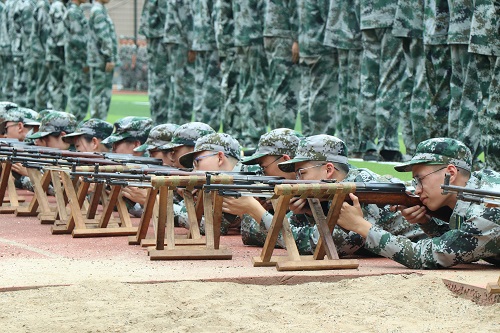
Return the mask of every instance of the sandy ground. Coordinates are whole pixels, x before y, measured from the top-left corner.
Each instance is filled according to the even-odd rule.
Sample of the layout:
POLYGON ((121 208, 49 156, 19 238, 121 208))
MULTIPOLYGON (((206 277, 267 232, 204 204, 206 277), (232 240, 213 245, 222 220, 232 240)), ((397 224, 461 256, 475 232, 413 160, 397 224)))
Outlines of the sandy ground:
POLYGON ((208 282, 184 282, 149 284, 135 284, 104 280, 86 280, 73 285, 0 293, 0 326, 4 332, 333 332, 500 332, 500 304, 484 307, 463 299, 448 291, 438 277, 413 275, 390 275, 352 279, 333 283, 311 283, 289 286, 263 286, 208 282))

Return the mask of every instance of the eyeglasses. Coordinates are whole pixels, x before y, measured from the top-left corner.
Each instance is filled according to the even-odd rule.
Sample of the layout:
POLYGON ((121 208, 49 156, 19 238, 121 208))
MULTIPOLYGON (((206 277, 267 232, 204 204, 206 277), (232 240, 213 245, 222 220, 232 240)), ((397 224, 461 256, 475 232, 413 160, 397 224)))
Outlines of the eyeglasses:
POLYGON ((193 159, 193 168, 197 168, 200 160, 201 160, 208 157, 214 156, 218 154, 218 152, 217 152, 209 154, 200 156, 199 156, 193 159))
POLYGON ((322 163, 324 164, 319 164, 309 167, 304 168, 300 168, 295 171, 296 177, 297 180, 302 178, 303 174, 304 169, 305 170, 314 168, 319 167, 326 165, 326 163, 322 163))
POLYGON ((446 168, 447 166, 441 168, 431 172, 421 177, 416 177, 418 176, 413 177, 412 184, 415 188, 415 189, 419 187, 423 188, 422 180, 426 177, 430 175, 438 172, 446 168))
POLYGON ((262 166, 260 166, 263 172, 264 172, 266 168, 267 168, 273 164, 275 163, 283 157, 281 155, 279 156, 274 160, 272 162, 265 166, 260 165, 262 166))

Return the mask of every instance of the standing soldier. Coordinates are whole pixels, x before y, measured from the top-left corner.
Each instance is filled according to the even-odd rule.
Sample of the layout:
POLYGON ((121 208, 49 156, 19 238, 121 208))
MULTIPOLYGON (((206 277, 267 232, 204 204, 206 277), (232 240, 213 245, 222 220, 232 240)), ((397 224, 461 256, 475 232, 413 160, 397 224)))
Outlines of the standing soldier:
POLYGON ((148 91, 148 62, 147 45, 145 40, 139 40, 138 43, 136 60, 135 65, 135 72, 138 78, 137 83, 133 88, 140 91, 148 91))
POLYGON ((267 61, 264 49, 263 40, 264 16, 265 5, 264 0, 250 0, 246 1, 232 0, 234 23, 235 44, 237 48, 240 69, 239 82, 239 107, 241 111, 242 129, 240 142, 247 148, 256 148, 261 135, 266 132, 267 118, 267 92, 266 88, 267 76, 267 61))
POLYGON ((297 65, 299 58, 298 31, 298 25, 297 0, 266 0, 266 5, 264 25, 264 44, 269 68, 267 104, 267 111, 269 119, 269 124, 272 129, 287 127, 286 128, 294 129, 298 111, 298 97, 300 81, 300 73, 297 65))
POLYGON ((188 0, 168 0, 167 5, 167 15, 165 23, 165 35, 163 40, 166 45, 167 51, 166 53, 169 58, 168 72, 167 77, 171 77, 171 84, 168 107, 168 122, 179 124, 183 124, 190 121, 192 117, 194 93, 194 54, 190 49, 192 42, 192 16, 188 0))
MULTIPOLYGON (((1 47, 0 50, 0 83, 4 83, 3 82, 5 75, 5 69, 6 65, 4 62, 4 60, 1 55, 1 47)), ((2 32, 1 28, 3 20, 3 15, 5 7, 5 3, 3 1, 0 1, 0 42, 2 37, 1 36, 2 32)), ((3 100, 5 100, 4 99, 2 94, 0 90, 0 99, 3 100)))
POLYGON ((159 124, 167 122, 168 116, 168 103, 170 91, 170 79, 167 68, 168 60, 166 47, 163 42, 163 38, 165 34, 165 22, 167 14, 166 10, 168 0, 145 0, 139 30, 139 34, 143 35, 147 38, 148 72, 148 92, 150 105, 151 117, 154 123, 159 124))
POLYGON ((66 28, 65 58, 67 74, 69 112, 73 114, 79 122, 83 120, 87 114, 89 104, 90 82, 90 76, 87 61, 88 23, 83 11, 80 7, 82 3, 86 3, 88 0, 72 0, 68 5, 68 9, 64 17, 64 24, 66 28))
POLYGON ((196 86, 195 91, 195 99, 193 107, 196 121, 203 122, 216 129, 220 128, 221 94, 220 87, 221 77, 219 65, 219 56, 216 46, 215 29, 215 9, 213 0, 192 0, 193 24, 193 33, 192 50, 196 51, 195 68, 196 73, 195 82, 196 86))
POLYGON ((115 66, 119 63, 117 40, 114 25, 104 5, 111 0, 95 0, 91 10, 89 22, 90 38, 88 44, 88 64, 90 68, 91 81, 90 102, 90 112, 91 118, 106 119, 108 113, 111 100, 112 90, 112 82, 115 66))
POLYGON ((20 0, 15 3, 12 11, 11 42, 12 51, 14 66, 14 81, 13 85, 14 91, 13 101, 20 106, 31 107, 34 105, 34 95, 29 95, 28 87, 30 80, 28 69, 32 64, 32 60, 30 54, 30 38, 33 21, 33 13, 35 6, 34 0, 20 0))
POLYGON ((14 66, 12 54, 11 39, 12 20, 11 19, 13 8, 16 3, 14 0, 6 0, 4 8, 0 15, 0 59, 1 59, 3 75, 1 83, 1 94, 4 100, 12 101, 14 94, 13 86, 14 76, 14 66))
POLYGON ((33 62, 33 66, 30 68, 31 72, 31 76, 30 89, 34 90, 35 98, 35 110, 40 111, 48 108, 48 104, 50 100, 48 88, 49 76, 49 71, 46 62, 46 46, 48 38, 51 32, 49 24, 49 15, 50 5, 48 0, 38 0, 33 16, 33 29, 30 37, 33 62))
POLYGON ((65 89, 65 63, 64 46, 65 28, 63 20, 66 10, 65 6, 61 0, 53 0, 49 13, 49 22, 51 30, 50 34, 47 40, 46 53, 46 58, 49 68, 49 91, 52 108, 59 110, 65 110, 67 105, 67 95, 65 89))

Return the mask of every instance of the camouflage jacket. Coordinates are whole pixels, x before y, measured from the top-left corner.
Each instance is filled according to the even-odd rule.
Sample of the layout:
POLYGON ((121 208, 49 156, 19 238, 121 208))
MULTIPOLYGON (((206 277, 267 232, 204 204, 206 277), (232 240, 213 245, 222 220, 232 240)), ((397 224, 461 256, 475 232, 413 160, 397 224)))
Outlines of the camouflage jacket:
POLYGON ((193 31, 192 50, 199 51, 207 51, 216 49, 216 44, 214 26, 215 14, 213 0, 194 0, 191 2, 193 17, 193 31))
MULTIPOLYGON (((379 207, 374 204, 366 204, 362 206, 364 218, 378 228, 404 237, 416 241, 426 237, 425 233, 416 225, 412 225, 403 218, 400 212, 391 212, 389 205, 383 207, 379 207)), ((312 217, 306 214, 295 216, 289 212, 288 216, 290 221, 291 227, 297 246, 302 254, 313 253, 319 238, 319 233, 312 217)), ((363 247, 365 243, 364 239, 360 235, 353 232, 347 232, 336 226, 332 235, 339 255, 342 256, 352 254, 363 247)), ((342 182, 402 182, 395 178, 389 179, 376 174, 367 169, 361 168, 351 168, 347 176, 342 182)), ((271 223, 272 215, 266 214, 261 221, 267 229, 271 223)))
POLYGON ((39 0, 36 5, 35 9, 33 13, 33 26, 30 38, 31 50, 32 57, 40 60, 45 61, 46 51, 46 47, 47 41, 51 32, 49 22, 49 15, 50 5, 48 0, 39 0))
POLYGON ((234 24, 235 46, 246 46, 262 44, 265 12, 265 4, 264 0, 233 0, 232 2, 233 10, 234 24))
POLYGON ((393 21, 397 5, 397 1, 393 0, 360 0, 360 24, 361 30, 381 28, 387 28, 392 26, 393 21))
POLYGON ((232 7, 231 0, 216 0, 215 5, 215 19, 214 29, 217 48, 219 51, 219 55, 224 56, 226 51, 230 48, 232 48, 235 46, 234 35, 234 25, 233 12, 232 7))
POLYGON ((473 11, 473 0, 448 0, 449 11, 450 15, 449 23, 448 36, 448 44, 468 44, 469 40, 471 23, 473 11))
POLYGON ((324 46, 324 33, 329 11, 329 1, 325 0, 304 0, 299 2, 298 10, 299 20, 299 35, 298 37, 300 53, 300 57, 308 57, 315 56, 331 52, 330 48, 324 46))
POLYGON ((449 15, 448 0, 424 0, 424 31, 423 40, 425 45, 440 45, 447 44, 447 38, 449 23, 449 15))
POLYGON ((399 0, 393 24, 392 33, 394 36, 401 37, 405 37, 422 39, 424 27, 423 21, 424 5, 424 0, 399 0))
POLYGON ((192 43, 193 19, 190 6, 190 2, 187 0, 167 0, 167 13, 164 30, 165 31, 163 42, 170 44, 178 44, 190 48, 192 43))
POLYGON ((298 15, 297 0, 266 0, 265 13, 263 36, 268 37, 277 37, 288 38, 297 41, 298 39, 298 15))
POLYGON ((8 14, 12 9, 14 3, 13 0, 8 0, 4 3, 2 2, 0 6, 0 55, 11 55, 12 53, 11 48, 11 44, 9 32, 10 29, 9 14, 8 14))
MULTIPOLYGON (((433 268, 448 267, 462 263, 468 263, 483 259, 500 267, 500 208, 496 207, 488 208, 483 205, 459 200, 455 207, 447 228, 437 224, 432 219, 429 225, 422 226, 428 234, 435 237, 413 243, 405 237, 397 236, 381 229, 377 226, 373 226, 370 230, 367 238, 365 247, 375 253, 392 259, 410 268, 433 268)), ((467 188, 500 190, 500 174, 490 170, 483 170, 472 174, 470 179, 466 185, 467 188)))
POLYGON ((139 33, 147 38, 162 38, 164 34, 165 20, 167 13, 167 0, 145 0, 141 16, 139 29, 139 33))
POLYGON ((88 44, 88 65, 91 67, 104 67, 108 62, 112 62, 118 65, 119 63, 117 39, 114 25, 105 7, 101 4, 95 1, 92 7, 89 20, 89 30, 90 32, 88 44))
POLYGON ((47 40, 46 49, 46 60, 54 62, 64 62, 65 58, 64 53, 65 33, 64 16, 66 12, 66 8, 62 2, 58 0, 52 2, 49 12, 49 23, 51 31, 49 36, 47 40))
POLYGON ((65 55, 66 65, 68 69, 80 70, 87 66, 87 45, 89 37, 88 34, 88 23, 83 11, 79 6, 72 2, 69 2, 68 9, 64 17, 64 24, 66 28, 65 45, 65 55))
POLYGON ((324 45, 341 49, 362 49, 361 41, 360 20, 360 9, 359 0, 341 0, 337 1, 331 1, 325 30, 324 45))
POLYGON ((35 7, 34 0, 20 0, 13 6, 12 15, 11 31, 10 36, 11 36, 12 54, 15 57, 29 56, 30 46, 30 38, 33 21, 33 11, 35 7))
POLYGON ((498 1, 482 0, 475 0, 474 10, 471 25, 469 45, 469 52, 485 55, 489 55, 500 56, 500 47, 499 28, 500 24, 499 20, 500 16, 500 4, 498 1))

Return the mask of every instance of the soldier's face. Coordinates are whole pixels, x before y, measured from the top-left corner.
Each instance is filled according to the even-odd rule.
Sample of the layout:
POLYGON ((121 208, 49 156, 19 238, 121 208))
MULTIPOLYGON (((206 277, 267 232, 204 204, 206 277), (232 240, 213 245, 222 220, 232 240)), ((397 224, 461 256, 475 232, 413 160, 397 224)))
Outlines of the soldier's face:
MULTIPOLYGON (((275 156, 277 155, 267 155, 260 158, 259 157, 258 163, 261 168, 266 176, 284 176, 282 171, 279 169, 278 164, 279 163, 283 161, 283 159, 281 155, 275 156)), ((292 177, 294 177, 293 173, 290 173, 292 177)))
POLYGON ((78 136, 75 140, 75 142, 74 144, 77 151, 82 152, 94 152, 94 148, 92 146, 91 142, 86 141, 82 136, 78 136))
POLYGON ((126 154, 133 154, 135 150, 133 150, 136 146, 134 142, 132 142, 123 140, 113 143, 112 149, 113 153, 126 154))
POLYGON ((172 152, 170 155, 173 162, 173 166, 177 168, 183 168, 185 167, 181 165, 179 161, 179 158, 183 155, 193 151, 194 147, 190 146, 179 146, 181 147, 177 147, 173 148, 172 152))
POLYGON ((193 169, 203 171, 217 171, 221 169, 219 163, 220 157, 218 152, 208 151, 204 151, 194 155, 193 164, 193 169))
POLYGON ((328 178, 326 175, 326 166, 325 162, 319 161, 309 161, 305 162, 300 162, 295 164, 295 169, 296 179, 303 180, 319 180, 328 178))
POLYGON ((433 211, 438 209, 444 206, 447 196, 441 194, 442 192, 440 186, 443 182, 446 171, 446 169, 439 165, 414 165, 412 168, 413 177, 419 179, 418 185, 416 186, 415 193, 419 196, 423 204, 433 211))

